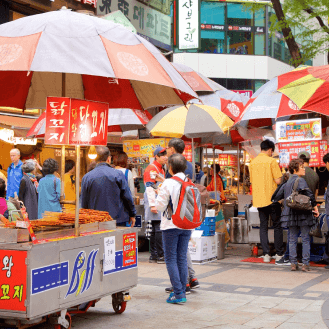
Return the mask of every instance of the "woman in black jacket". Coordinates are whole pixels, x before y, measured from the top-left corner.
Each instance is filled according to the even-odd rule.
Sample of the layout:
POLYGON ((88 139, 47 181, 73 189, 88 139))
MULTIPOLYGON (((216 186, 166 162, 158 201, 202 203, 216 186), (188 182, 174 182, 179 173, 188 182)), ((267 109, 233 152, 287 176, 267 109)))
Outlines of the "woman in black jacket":
POLYGON ((310 235, 309 235, 311 228, 318 222, 314 215, 318 218, 319 214, 315 198, 304 179, 301 177, 305 175, 305 170, 303 162, 301 159, 293 159, 289 164, 289 170, 292 175, 288 181, 284 184, 283 184, 273 200, 275 202, 284 199, 284 207, 281 216, 282 227, 289 228, 290 233, 289 242, 289 254, 291 265, 291 270, 295 272, 298 268, 297 257, 297 242, 299 231, 301 231, 302 243, 303 264, 302 269, 304 271, 309 271, 310 253, 310 235), (298 180, 297 190, 299 193, 310 197, 311 203, 314 211, 296 210, 289 207, 288 208, 286 200, 292 193, 294 184, 297 178, 298 180))

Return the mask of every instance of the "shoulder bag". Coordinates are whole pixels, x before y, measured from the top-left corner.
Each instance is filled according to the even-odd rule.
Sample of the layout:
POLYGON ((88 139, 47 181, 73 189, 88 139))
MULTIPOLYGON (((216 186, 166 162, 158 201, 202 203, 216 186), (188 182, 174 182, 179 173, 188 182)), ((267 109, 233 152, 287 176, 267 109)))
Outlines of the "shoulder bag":
POLYGON ((287 197, 286 202, 287 206, 292 209, 297 210, 304 210, 309 211, 313 209, 311 202, 310 197, 307 196, 299 193, 297 190, 298 184, 300 178, 297 178, 293 186, 293 189, 291 195, 287 197))

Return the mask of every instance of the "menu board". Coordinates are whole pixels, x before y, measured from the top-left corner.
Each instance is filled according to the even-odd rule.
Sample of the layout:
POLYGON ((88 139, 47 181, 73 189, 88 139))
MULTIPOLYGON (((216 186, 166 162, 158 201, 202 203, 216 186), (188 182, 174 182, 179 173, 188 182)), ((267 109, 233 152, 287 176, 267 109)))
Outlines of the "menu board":
POLYGON ((237 157, 236 155, 226 154, 219 154, 218 158, 219 160, 219 165, 222 166, 226 166, 237 167, 238 164, 237 157))
POLYGON ((309 165, 312 167, 326 166, 323 162, 323 157, 328 151, 327 141, 322 140, 320 141, 306 141, 302 142, 282 143, 279 144, 279 149, 280 167, 288 167, 290 161, 297 158, 299 152, 304 151, 308 152, 311 156, 309 165))
MULTIPOLYGON (((123 149, 126 154, 131 158, 138 157, 150 158, 154 157, 153 154, 154 150, 158 147, 162 147, 164 148, 166 147, 166 143, 165 139, 147 139, 143 140, 133 140, 125 141, 123 144, 123 149)), ((146 161, 144 162, 148 162, 150 161, 146 161)))
POLYGON ((322 131, 321 118, 317 118, 315 119, 310 119, 290 121, 284 121, 276 123, 276 140, 278 143, 285 142, 303 141, 307 141, 322 140, 322 131))

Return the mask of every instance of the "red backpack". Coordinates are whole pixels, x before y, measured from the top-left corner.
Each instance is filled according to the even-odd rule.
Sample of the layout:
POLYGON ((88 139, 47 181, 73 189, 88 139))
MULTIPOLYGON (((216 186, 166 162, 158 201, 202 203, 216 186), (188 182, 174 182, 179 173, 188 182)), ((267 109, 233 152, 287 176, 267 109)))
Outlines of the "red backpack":
POLYGON ((181 229, 193 229, 201 225, 203 220, 202 213, 201 196, 200 192, 193 182, 186 176, 187 181, 184 181, 175 175, 174 177, 170 177, 182 185, 181 187, 179 199, 176 211, 172 214, 171 218, 174 225, 181 229))

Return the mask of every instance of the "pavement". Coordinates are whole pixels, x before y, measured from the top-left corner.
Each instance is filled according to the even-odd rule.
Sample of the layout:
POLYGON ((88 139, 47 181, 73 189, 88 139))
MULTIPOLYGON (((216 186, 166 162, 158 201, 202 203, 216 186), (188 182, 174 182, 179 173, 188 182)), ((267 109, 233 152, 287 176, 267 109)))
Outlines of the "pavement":
MULTIPOLYGON (((329 271, 319 267, 312 267, 312 272, 306 273, 300 271, 291 272, 289 266, 277 266, 272 264, 254 263, 242 263, 242 259, 250 257, 250 247, 246 245, 231 245, 233 249, 227 250, 224 259, 201 265, 195 265, 196 274, 200 284, 200 288, 193 290, 191 294, 187 296, 187 303, 183 305, 171 305, 164 302, 169 295, 165 293, 164 288, 170 286, 169 278, 164 264, 148 263, 149 252, 139 253, 139 273, 138 286, 130 291, 133 299, 127 303, 126 311, 121 314, 115 314, 111 305, 111 297, 104 298, 85 314, 74 316, 72 328, 86 329, 119 328, 133 329, 146 328, 168 329, 175 328, 183 329, 206 328, 236 328, 321 329, 329 328, 329 271)), ((48 328, 43 325, 34 328, 48 328)))

